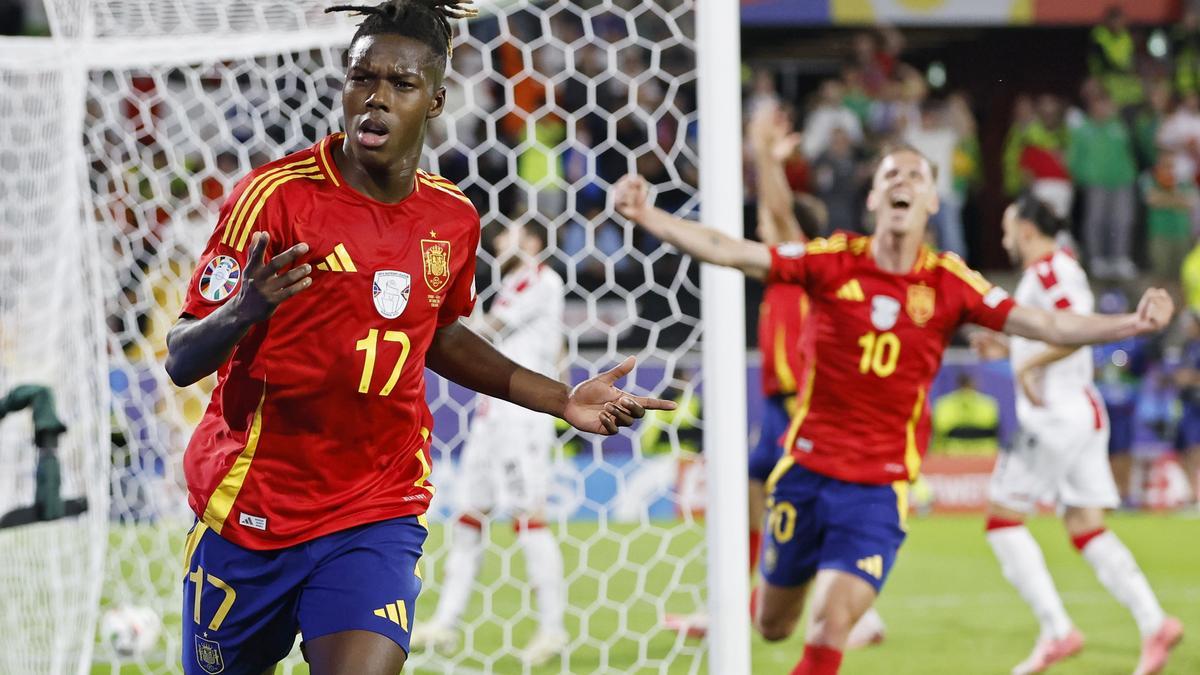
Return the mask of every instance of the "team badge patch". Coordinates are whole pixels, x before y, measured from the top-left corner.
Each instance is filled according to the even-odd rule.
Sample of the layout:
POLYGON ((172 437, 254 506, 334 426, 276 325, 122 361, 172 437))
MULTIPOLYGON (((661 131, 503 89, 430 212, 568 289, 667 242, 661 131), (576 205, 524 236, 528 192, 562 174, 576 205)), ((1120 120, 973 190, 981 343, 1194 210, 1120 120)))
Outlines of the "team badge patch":
POLYGON ((217 642, 203 638, 195 635, 196 658, 199 665, 205 672, 214 675, 221 673, 224 669, 224 664, 220 646, 217 642))
POLYGON ((219 302, 229 297, 237 287, 240 279, 241 271, 239 263, 233 257, 221 255, 212 259, 205 267, 199 279, 198 290, 203 298, 212 302, 219 302))
POLYGON ((934 315, 936 296, 933 288, 925 285, 915 285, 909 287, 905 308, 908 315, 914 323, 921 326, 925 325, 934 315))
POLYGON ((398 271, 384 270, 375 272, 372 287, 372 295, 374 304, 378 312, 385 318, 394 319, 400 316, 406 308, 411 293, 411 276, 407 273, 398 271))
POLYGON ((871 308, 871 319, 872 323, 877 330, 886 331, 894 327, 897 320, 900 308, 900 304, 898 300, 889 296, 877 295, 872 297, 871 308))
POLYGON ((450 242, 441 240, 422 239, 421 244, 424 278, 428 288, 432 293, 437 293, 444 289, 450 280, 450 242))

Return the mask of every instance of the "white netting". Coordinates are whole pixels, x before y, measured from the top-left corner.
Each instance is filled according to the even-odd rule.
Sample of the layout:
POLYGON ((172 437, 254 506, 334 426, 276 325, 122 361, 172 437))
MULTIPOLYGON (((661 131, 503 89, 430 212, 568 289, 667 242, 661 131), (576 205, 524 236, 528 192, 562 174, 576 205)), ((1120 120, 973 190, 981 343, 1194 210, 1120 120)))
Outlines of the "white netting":
MULTIPOLYGON (((105 375, 111 384, 111 526, 102 606, 148 606, 164 619, 163 636, 152 649, 125 660, 107 643, 97 645, 95 672, 177 672, 180 644, 181 542, 190 521, 180 467, 183 448, 206 403, 212 380, 180 391, 169 384, 162 367, 166 335, 225 192, 251 167, 308 145, 340 126, 339 92, 344 48, 352 31, 344 17, 324 16, 322 2, 143 2, 59 0, 48 5, 56 35, 91 39, 76 65, 86 82, 80 166, 51 169, 87 182, 82 210, 44 186, 39 194, 46 209, 71 209, 71 214, 35 215, 6 183, 0 298, 4 338, 28 346, 0 368, 0 383, 27 372, 64 383, 61 397, 87 442, 109 444, 95 417, 109 403, 99 390, 105 375), (95 364, 107 348, 108 371, 81 383, 77 364, 95 364), (108 331, 83 340, 79 325, 102 312, 108 331), (102 269, 97 279, 79 279, 87 263, 102 269)), ((569 288, 565 332, 572 379, 612 366, 619 353, 641 356, 636 388, 660 393, 673 385, 690 393, 698 381, 686 354, 698 346, 698 301, 694 268, 615 222, 605 194, 615 178, 634 168, 662 186, 657 200, 667 208, 692 207, 695 196, 693 0, 510 1, 484 4, 484 17, 458 24, 446 115, 431 125, 425 164, 463 187, 487 224, 509 225, 529 217, 546 225, 551 237, 546 262, 559 271, 569 288)), ((680 496, 695 466, 679 459, 693 431, 663 422, 657 453, 642 448, 635 433, 600 443, 566 434, 556 454, 550 522, 563 550, 569 594, 567 656, 535 672, 699 672, 703 649, 660 627, 664 616, 703 608, 704 534, 680 496)), ((534 631, 533 604, 508 524, 497 524, 467 616, 464 649, 450 655, 412 654, 412 672, 523 672, 517 653, 534 631)), ((430 375, 430 399, 437 420, 434 482, 439 486, 417 622, 429 617, 437 594, 446 544, 439 522, 453 506, 455 468, 473 405, 469 395, 430 375)), ((39 108, 24 110, 44 125, 45 161, 0 151, 4 181, 59 157, 50 148, 74 144, 79 126, 61 120, 66 107, 46 104, 56 71, 0 62, 0 87, 14 87, 39 108)), ((19 476, 30 474, 29 449, 11 442, 6 424, 3 464, 19 476)), ((0 554, 0 583, 35 570, 35 563, 0 554)), ((478 286, 485 307, 500 277, 484 252, 478 286)), ((71 621, 45 596, 23 601, 64 627, 71 621)), ((24 113, 7 93, 0 100, 0 126, 24 113)), ((93 537, 78 536, 74 547, 99 547, 104 523, 90 522, 93 537)), ((76 626, 90 618, 86 604, 74 599, 76 626)), ((12 672, 61 672, 47 664, 12 672)), ((14 614, 2 626, 7 632, 20 622, 14 614)), ((109 459, 108 446, 90 457, 109 459)), ((73 50, 65 41, 51 51, 73 50)))
MULTIPOLYGON (((0 529, 0 629, 4 636, 0 653, 0 673, 68 672, 86 666, 91 650, 91 632, 101 580, 107 521, 107 416, 102 414, 108 402, 103 361, 102 318, 91 235, 81 219, 79 175, 82 85, 76 73, 46 54, 37 67, 18 70, 0 67, 0 398, 20 384, 49 386, 57 400, 57 413, 70 429, 58 442, 62 473, 61 496, 87 499, 92 507, 84 516, 0 529)), ((34 477, 37 454, 29 411, 12 412, 0 426, 0 523, 32 509, 35 495, 34 477)))

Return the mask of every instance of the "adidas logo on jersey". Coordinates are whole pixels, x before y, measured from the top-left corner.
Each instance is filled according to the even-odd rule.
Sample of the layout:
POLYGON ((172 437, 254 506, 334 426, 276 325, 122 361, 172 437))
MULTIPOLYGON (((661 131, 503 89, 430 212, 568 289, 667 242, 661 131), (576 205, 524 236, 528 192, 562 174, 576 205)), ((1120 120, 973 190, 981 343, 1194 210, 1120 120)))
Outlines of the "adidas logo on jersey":
POLYGON ((837 298, 843 300, 858 302, 864 301, 865 297, 864 293, 857 279, 851 279, 842 286, 836 293, 837 298))
POLYGON ((856 563, 857 568, 863 571, 877 579, 881 579, 883 572, 883 563, 881 555, 874 555, 858 560, 856 563))
POLYGON ((385 618, 398 625, 406 632, 409 631, 406 602, 403 600, 398 600, 374 611, 374 615, 381 618, 385 618))
POLYGON ((316 265, 317 270, 337 272, 356 272, 357 270, 347 250, 343 244, 339 243, 334 247, 334 251, 325 257, 325 261, 316 265))

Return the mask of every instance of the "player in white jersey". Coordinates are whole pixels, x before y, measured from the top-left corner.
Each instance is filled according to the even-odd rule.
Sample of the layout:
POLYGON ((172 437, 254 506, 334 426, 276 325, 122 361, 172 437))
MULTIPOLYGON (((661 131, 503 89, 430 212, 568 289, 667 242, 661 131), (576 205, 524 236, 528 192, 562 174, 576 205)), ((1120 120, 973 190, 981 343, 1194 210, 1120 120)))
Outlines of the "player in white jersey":
MULTIPOLYGON (((433 619, 417 628, 411 637, 415 649, 430 646, 448 651, 459 643, 456 627, 470 597, 484 548, 483 531, 487 518, 495 512, 512 516, 537 606, 539 629, 521 656, 531 664, 540 664, 561 653, 569 639, 562 624, 566 601, 560 548, 545 524, 545 508, 550 481, 551 449, 556 437, 552 419, 507 402, 480 395, 456 480, 460 515, 452 527, 451 542, 439 603, 433 619)), ((521 365, 548 376, 556 373, 563 346, 564 283, 557 273, 537 260, 546 243, 541 227, 530 223, 500 231, 493 240, 502 283, 489 310, 477 320, 479 330, 492 338, 499 351, 521 365)))
MULTIPOLYGON (((1041 633, 1030 656, 1013 669, 1014 674, 1039 673, 1083 648, 1083 637, 1068 616, 1049 573, 1041 550, 1024 525, 1024 519, 1041 499, 1056 502, 1071 539, 1108 591, 1132 612, 1143 639, 1142 655, 1134 675, 1161 672, 1169 652, 1182 638, 1182 624, 1175 618, 1166 616, 1134 558, 1117 536, 1104 527, 1104 510, 1118 506, 1119 496, 1107 458, 1108 420, 1093 381, 1093 361, 1090 347, 1065 348, 1013 336, 1007 348, 994 334, 978 334, 973 341, 985 356, 1009 355, 1015 375, 1019 436, 1012 449, 1000 455, 991 480, 987 536, 1004 574, 1030 606, 1040 623, 1041 633)), ((1030 195, 1023 195, 1004 212, 1004 246, 1013 260, 1025 268, 1014 298, 1022 306, 1091 314, 1095 302, 1083 269, 1069 253, 1057 247, 1055 237, 1062 225, 1049 206, 1030 195)))

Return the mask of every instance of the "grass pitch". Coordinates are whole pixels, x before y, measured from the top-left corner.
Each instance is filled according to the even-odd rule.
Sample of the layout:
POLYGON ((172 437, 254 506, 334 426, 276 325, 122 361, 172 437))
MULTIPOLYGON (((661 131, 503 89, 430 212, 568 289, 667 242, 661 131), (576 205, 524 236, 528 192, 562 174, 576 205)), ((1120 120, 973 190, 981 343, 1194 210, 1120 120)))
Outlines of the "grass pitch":
MULTIPOLYGON (((704 578, 703 525, 675 526, 669 537, 627 525, 610 525, 607 534, 591 523, 573 523, 559 535, 570 582, 567 627, 575 638, 571 652, 561 661, 526 672, 513 652, 530 638, 536 625, 523 581, 525 566, 510 526, 495 524, 480 580, 487 592, 474 594, 465 616, 469 624, 464 636, 481 658, 447 658, 431 653, 413 653, 407 672, 418 673, 679 673, 707 673, 702 642, 683 639, 659 626, 662 612, 690 612, 700 604, 704 578)), ((908 540, 878 604, 889 630, 885 644, 846 655, 843 673, 922 674, 1005 673, 1028 653, 1038 632, 1034 618, 1013 589, 1004 580, 984 538, 982 517, 942 516, 913 520, 908 540)), ((1073 548, 1058 520, 1040 517, 1030 523, 1071 616, 1088 640, 1082 654, 1049 672, 1059 675, 1115 675, 1133 671, 1141 642, 1131 617, 1099 584, 1091 570, 1073 548)), ((1146 514, 1116 514, 1109 525, 1131 548, 1168 612, 1182 618, 1190 634, 1175 652, 1166 673, 1200 674, 1200 518, 1146 514)), ((804 638, 800 635, 773 645, 752 637, 753 673, 787 673, 801 653, 804 638)), ((161 656, 136 663, 96 663, 93 674, 178 672, 178 666, 161 656)), ((418 622, 429 618, 435 606, 443 559, 435 554, 418 607, 418 622)), ((444 544, 442 527, 432 528, 426 551, 439 551, 444 544)), ((307 673, 294 657, 280 673, 307 673)), ((178 634, 177 615, 164 629, 178 634)))

